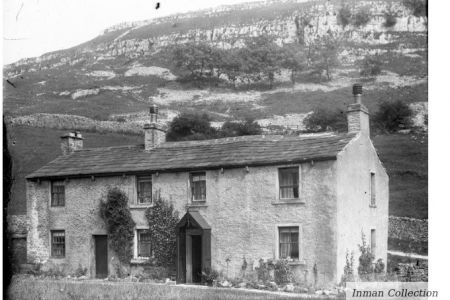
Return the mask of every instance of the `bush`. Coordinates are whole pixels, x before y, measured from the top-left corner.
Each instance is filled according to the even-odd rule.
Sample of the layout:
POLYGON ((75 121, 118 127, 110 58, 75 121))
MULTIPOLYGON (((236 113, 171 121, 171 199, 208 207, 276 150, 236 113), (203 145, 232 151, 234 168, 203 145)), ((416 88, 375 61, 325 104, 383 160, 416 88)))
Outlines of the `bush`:
POLYGON ((427 7, 428 5, 428 1, 426 0, 403 0, 403 3, 406 8, 408 8, 415 17, 427 17, 428 15, 427 7))
POLYGON ((210 120, 209 116, 207 114, 189 113, 182 113, 173 119, 171 123, 169 124, 169 128, 166 137, 168 141, 198 140, 210 139, 217 137, 217 133, 215 128, 211 127, 210 120))
POLYGON ((376 76, 380 74, 382 69, 381 70, 382 63, 379 59, 375 58, 366 57, 362 62, 361 65, 361 69, 360 74, 363 76, 367 77, 372 76, 376 76))
POLYGON ((259 262, 259 266, 260 267, 256 268, 258 281, 267 282, 271 280, 270 275, 270 270, 274 270, 274 265, 272 261, 270 260, 266 262, 265 263, 263 259, 260 259, 259 262))
POLYGON ((374 272, 377 273, 383 273, 385 270, 385 265, 382 259, 381 258, 377 260, 374 267, 374 272))
POLYGON ((347 282, 354 281, 354 259, 353 252, 349 253, 348 251, 346 254, 346 264, 344 267, 344 273, 342 276, 341 280, 341 284, 345 284, 347 282))
POLYGON ((105 221, 112 249, 117 253, 120 262, 127 264, 129 263, 133 255, 133 244, 135 223, 132 219, 128 204, 128 199, 124 192, 117 188, 112 188, 108 190, 106 202, 100 201, 100 214, 103 220, 105 221))
POLYGON ((347 123, 346 116, 343 112, 330 110, 321 108, 315 110, 304 119, 303 122, 307 132, 319 132, 330 131, 345 132, 348 128, 347 123))
POLYGON ((361 8, 361 9, 357 11, 355 15, 353 17, 352 24, 357 27, 362 27, 366 25, 370 22, 371 18, 371 15, 369 9, 365 8, 361 8))
POLYGON ((352 14, 349 6, 345 5, 346 6, 343 6, 339 9, 337 17, 338 23, 339 24, 344 28, 351 23, 352 18, 352 14))
POLYGON ((287 260, 283 259, 279 260, 275 263, 274 268, 275 281, 278 285, 283 284, 290 283, 292 280, 292 273, 289 264, 287 260))
POLYGON ((384 16, 385 20, 383 24, 384 27, 389 28, 390 28, 396 25, 397 21, 397 14, 391 10, 388 10, 388 11, 384 13, 384 16))
POLYGON ((223 124, 221 128, 220 135, 226 137, 240 136, 251 135, 258 135, 262 133, 262 130, 260 125, 255 121, 251 119, 247 119, 246 121, 242 122, 234 122, 228 121, 223 124))
POLYGON ((215 270, 210 268, 206 268, 202 270, 201 279, 202 277, 202 282, 206 283, 207 285, 211 286, 213 285, 213 281, 217 279, 219 277, 219 273, 215 270))
POLYGON ((411 120, 412 112, 409 106, 405 103, 399 100, 393 102, 385 102, 381 103, 378 110, 374 116, 374 122, 378 128, 384 131, 390 132, 394 132, 400 129, 407 128, 411 125, 411 120))
POLYGON ((163 280, 169 277, 169 272, 168 268, 159 266, 146 267, 141 279, 161 280, 163 280))
POLYGON ((362 244, 358 246, 360 250, 361 254, 359 258, 358 274, 361 275, 371 274, 374 272, 373 263, 374 257, 371 251, 370 247, 367 243, 364 234, 362 234, 362 244))
POLYGON ((176 256, 176 226, 179 220, 178 213, 174 208, 172 204, 159 198, 154 200, 153 206, 148 208, 145 213, 149 226, 149 231, 153 254, 157 265, 167 267, 173 266, 175 264, 176 256))

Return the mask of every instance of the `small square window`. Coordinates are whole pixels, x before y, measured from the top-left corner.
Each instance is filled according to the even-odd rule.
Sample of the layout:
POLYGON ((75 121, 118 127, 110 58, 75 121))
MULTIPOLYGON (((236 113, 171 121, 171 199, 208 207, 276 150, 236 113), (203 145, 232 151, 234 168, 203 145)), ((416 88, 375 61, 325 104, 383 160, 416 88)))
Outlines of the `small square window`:
POLYGON ((51 183, 51 205, 52 207, 65 206, 65 183, 62 181, 55 181, 51 183))
POLYGON ((198 172, 194 173, 190 173, 190 179, 192 198, 193 201, 205 201, 206 199, 206 173, 204 172, 198 172))
POLYGON ((137 253, 139 258, 148 258, 152 256, 151 240, 149 231, 147 230, 137 230, 137 253))
POLYGON ((65 256, 65 231, 63 230, 52 230, 51 233, 51 256, 55 258, 64 258, 65 256))
POLYGON ((299 227, 279 227, 279 259, 285 259, 289 258, 299 260, 299 227))
POLYGON ((288 168, 279 168, 279 195, 280 199, 295 199, 299 198, 299 167, 292 167, 288 168))
POLYGON ((152 202, 152 177, 150 176, 138 176, 137 179, 137 204, 151 204, 152 202))

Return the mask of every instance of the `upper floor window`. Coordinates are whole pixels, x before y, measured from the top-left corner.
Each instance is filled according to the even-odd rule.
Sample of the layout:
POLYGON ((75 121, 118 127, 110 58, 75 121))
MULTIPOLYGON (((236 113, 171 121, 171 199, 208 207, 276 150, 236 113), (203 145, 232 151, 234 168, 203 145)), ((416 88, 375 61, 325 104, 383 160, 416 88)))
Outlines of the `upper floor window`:
POLYGON ((62 181, 55 181, 51 183, 51 206, 65 206, 65 183, 62 181))
POLYGON ((150 237, 150 233, 146 230, 138 230, 136 231, 137 235, 137 253, 138 257, 143 258, 148 258, 152 256, 151 242, 150 237))
POLYGON ((65 256, 65 231, 63 230, 52 230, 51 233, 51 256, 55 258, 64 258, 65 256))
POLYGON ((190 180, 191 190, 192 200, 195 201, 205 201, 206 199, 206 173, 204 172, 196 172, 190 174, 190 180))
POLYGON ((279 258, 282 259, 290 258, 293 259, 299 259, 299 229, 298 225, 293 227, 279 227, 279 258))
POLYGON ((375 174, 376 173, 372 172, 370 174, 370 197, 371 197, 370 201, 370 205, 372 206, 376 206, 376 185, 375 174))
POLYGON ((150 176, 138 176, 137 179, 137 204, 151 204, 152 202, 152 177, 150 176))
POLYGON ((279 168, 279 195, 280 199, 294 199, 299 198, 299 167, 291 167, 287 168, 279 168))

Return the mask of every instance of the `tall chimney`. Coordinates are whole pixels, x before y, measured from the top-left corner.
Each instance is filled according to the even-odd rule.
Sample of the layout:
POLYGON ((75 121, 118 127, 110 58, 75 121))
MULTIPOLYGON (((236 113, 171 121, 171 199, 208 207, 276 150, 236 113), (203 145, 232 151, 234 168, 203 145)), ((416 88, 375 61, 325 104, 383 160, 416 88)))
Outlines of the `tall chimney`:
POLYGON ((64 155, 68 155, 72 153, 77 150, 81 150, 83 147, 83 139, 81 134, 78 130, 74 132, 70 132, 62 136, 61 137, 61 146, 62 154, 64 155))
POLYGON ((159 110, 157 105, 153 104, 150 107, 150 123, 144 124, 145 142, 145 150, 149 150, 153 149, 162 143, 164 143, 166 138, 166 133, 163 126, 158 123, 158 114, 159 110))
POLYGON ((348 106, 347 113, 348 130, 350 133, 359 132, 367 136, 371 135, 370 134, 369 113, 367 108, 363 105, 361 100, 362 96, 362 84, 353 84, 353 90, 354 102, 348 106))

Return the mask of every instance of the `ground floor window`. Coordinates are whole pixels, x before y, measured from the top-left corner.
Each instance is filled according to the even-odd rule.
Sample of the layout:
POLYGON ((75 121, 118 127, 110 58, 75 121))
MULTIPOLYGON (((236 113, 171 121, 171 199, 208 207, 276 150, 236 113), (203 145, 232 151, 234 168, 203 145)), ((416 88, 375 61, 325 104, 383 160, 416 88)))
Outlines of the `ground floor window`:
POLYGON ((137 254, 139 258, 148 258, 152 256, 152 250, 151 245, 150 234, 148 230, 137 230, 137 254))
POLYGON ((63 230, 52 230, 51 233, 51 256, 55 258, 64 258, 65 256, 65 231, 63 230))
POLYGON ((284 259, 290 258, 291 259, 299 259, 299 229, 298 225, 293 227, 279 227, 279 258, 284 259))

